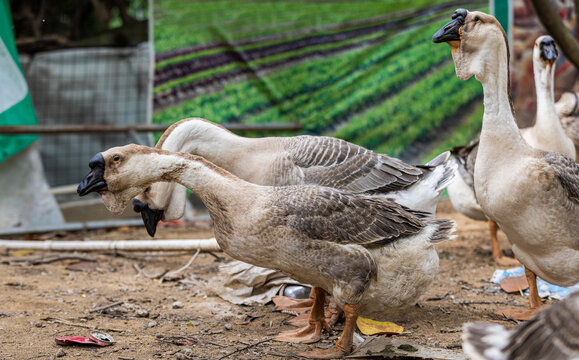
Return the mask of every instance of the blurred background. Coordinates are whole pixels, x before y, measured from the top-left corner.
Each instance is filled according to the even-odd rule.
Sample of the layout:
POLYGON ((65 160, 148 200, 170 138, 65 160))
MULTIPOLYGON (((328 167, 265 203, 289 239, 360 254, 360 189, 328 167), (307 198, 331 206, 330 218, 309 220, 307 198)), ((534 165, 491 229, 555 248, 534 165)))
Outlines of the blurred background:
MULTIPOLYGON (((243 136, 264 136, 310 134, 338 137, 411 163, 423 163, 454 146, 465 144, 478 137, 483 112, 482 89, 477 80, 461 81, 456 78, 448 47, 432 44, 431 37, 459 7, 493 13, 508 32, 511 50, 511 81, 516 113, 523 127, 532 124, 535 111, 535 95, 532 65, 532 47, 536 37, 548 33, 537 17, 531 0, 490 1, 422 0, 403 1, 377 0, 262 1, 108 0, 2 0, 0 30, 4 47, 0 56, 6 74, 0 76, 0 90, 10 101, 0 105, 0 151, 0 230, 25 232, 39 226, 61 226, 111 220, 99 198, 79 199, 74 190, 88 169, 88 161, 95 153, 117 145, 136 143, 152 146, 167 125, 188 117, 200 117, 232 127, 243 136), (286 124, 275 128, 271 124, 286 124)), ((577 91, 577 69, 561 54, 557 64, 555 100, 564 91, 577 91)), ((551 1, 565 27, 576 36, 576 10, 573 0, 551 1)), ((127 209, 124 216, 139 224, 138 215, 127 209)))

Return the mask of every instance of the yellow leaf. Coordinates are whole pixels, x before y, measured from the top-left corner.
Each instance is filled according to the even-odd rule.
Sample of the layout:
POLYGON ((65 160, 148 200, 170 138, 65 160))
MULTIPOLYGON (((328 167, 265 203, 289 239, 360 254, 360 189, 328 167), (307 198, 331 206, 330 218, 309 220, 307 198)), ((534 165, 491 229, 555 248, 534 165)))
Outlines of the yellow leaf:
POLYGON ((14 251, 10 252, 10 255, 13 256, 24 256, 29 255, 35 252, 33 251, 35 250, 16 250, 18 251, 14 251))
POLYGON ((389 322, 383 322, 365 318, 361 317, 357 317, 357 324, 358 328, 364 335, 387 334, 401 334, 404 329, 403 327, 393 323, 389 322))

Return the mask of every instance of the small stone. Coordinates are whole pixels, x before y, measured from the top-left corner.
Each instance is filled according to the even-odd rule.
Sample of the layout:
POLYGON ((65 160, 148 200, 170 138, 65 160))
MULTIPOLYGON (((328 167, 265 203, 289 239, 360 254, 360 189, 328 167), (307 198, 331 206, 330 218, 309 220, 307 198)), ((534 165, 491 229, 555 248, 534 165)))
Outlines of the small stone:
POLYGON ((147 317, 149 316, 149 312, 147 310, 143 309, 138 309, 136 312, 137 317, 147 317))
POLYGON ((66 356, 66 353, 61 347, 57 352, 55 356, 58 358, 66 356))
POLYGON ((226 330, 232 330, 233 326, 231 323, 226 323, 224 326, 226 330))
POLYGON ((153 319, 157 319, 160 315, 160 313, 156 312, 152 312, 149 314, 149 318, 153 319))
POLYGON ((149 322, 147 326, 150 328, 157 326, 157 322, 153 321, 152 321, 150 322, 149 322))
POLYGON ((178 360, 182 360, 186 359, 186 355, 184 353, 178 352, 180 353, 175 354, 175 358, 178 360))
POLYGON ((175 301, 174 303, 173 301, 172 308, 175 309, 179 309, 183 308, 183 303, 179 301, 175 301))

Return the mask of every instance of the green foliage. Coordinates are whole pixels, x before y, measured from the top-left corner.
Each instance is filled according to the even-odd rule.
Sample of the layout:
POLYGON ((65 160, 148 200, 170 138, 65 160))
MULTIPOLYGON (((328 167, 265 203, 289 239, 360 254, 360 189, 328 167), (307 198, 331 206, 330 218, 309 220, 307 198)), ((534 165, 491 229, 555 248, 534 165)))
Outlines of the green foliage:
POLYGON ((458 127, 446 138, 433 149, 428 156, 425 157, 424 161, 430 160, 444 151, 452 149, 454 147, 468 144, 477 137, 480 132, 482 124, 482 119, 484 111, 484 107, 482 101, 471 114, 470 114, 464 122, 458 127))

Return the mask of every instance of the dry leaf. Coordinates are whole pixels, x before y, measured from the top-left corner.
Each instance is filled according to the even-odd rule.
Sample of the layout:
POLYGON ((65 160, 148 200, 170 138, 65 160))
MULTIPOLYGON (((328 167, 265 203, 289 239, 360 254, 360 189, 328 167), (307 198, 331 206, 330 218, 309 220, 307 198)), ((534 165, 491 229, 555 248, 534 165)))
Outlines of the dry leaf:
POLYGON ((528 282, 525 275, 514 277, 507 277, 503 279, 500 283, 500 287, 507 293, 517 293, 521 291, 525 290, 529 288, 528 282))
POLYGON ((361 317, 358 317, 357 322, 358 329, 365 335, 388 334, 401 334, 405 328, 391 322, 384 321, 384 322, 374 320, 361 317))

